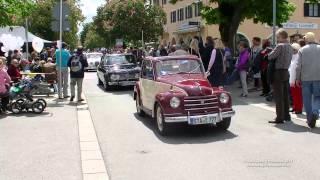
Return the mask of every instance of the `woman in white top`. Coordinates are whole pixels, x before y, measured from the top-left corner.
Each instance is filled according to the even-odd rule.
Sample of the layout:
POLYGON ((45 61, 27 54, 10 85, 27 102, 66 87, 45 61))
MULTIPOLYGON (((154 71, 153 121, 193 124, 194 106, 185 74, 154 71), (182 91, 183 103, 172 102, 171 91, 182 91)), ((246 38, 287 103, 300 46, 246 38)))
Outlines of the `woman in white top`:
POLYGON ((299 56, 298 52, 300 48, 301 48, 299 44, 295 43, 293 43, 292 46, 294 53, 292 57, 291 63, 289 67, 289 72, 290 76, 289 80, 290 86, 290 91, 292 98, 293 103, 293 107, 292 112, 295 112, 295 114, 301 114, 303 109, 302 96, 302 89, 300 85, 295 84, 296 76, 296 70, 299 56))

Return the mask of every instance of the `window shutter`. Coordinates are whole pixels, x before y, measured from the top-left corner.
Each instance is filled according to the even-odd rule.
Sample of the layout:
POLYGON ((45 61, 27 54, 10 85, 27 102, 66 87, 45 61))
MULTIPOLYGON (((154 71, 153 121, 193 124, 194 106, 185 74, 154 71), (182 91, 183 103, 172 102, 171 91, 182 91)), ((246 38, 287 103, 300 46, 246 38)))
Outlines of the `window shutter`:
POLYGON ((320 17, 320 3, 318 3, 318 16, 316 17, 320 17))
POLYGON ((309 17, 309 3, 304 3, 304 15, 305 17, 309 17))

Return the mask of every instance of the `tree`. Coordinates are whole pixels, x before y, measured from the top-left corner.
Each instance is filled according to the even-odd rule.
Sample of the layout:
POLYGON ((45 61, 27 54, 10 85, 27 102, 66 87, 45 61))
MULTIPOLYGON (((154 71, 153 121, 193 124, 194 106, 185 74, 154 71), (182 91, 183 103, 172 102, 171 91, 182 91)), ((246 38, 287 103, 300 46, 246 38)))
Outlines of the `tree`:
MULTIPOLYGON (((221 37, 222 41, 226 42, 229 47, 233 47, 233 40, 236 34, 240 24, 247 19, 252 19, 256 23, 265 23, 272 26, 272 21, 273 17, 272 8, 273 7, 271 1, 251 0, 210 0, 210 3, 202 7, 201 14, 207 24, 218 24, 221 37)), ((282 13, 277 13, 277 25, 282 26, 280 25, 288 20, 295 10, 295 5, 287 0, 277 0, 277 11, 282 13)), ((175 3, 179 0, 171 0, 171 3, 175 3)))
POLYGON ((84 47, 88 49, 91 49, 105 47, 106 45, 106 43, 104 39, 96 32, 94 28, 90 28, 87 33, 86 36, 84 43, 84 47))
POLYGON ((35 4, 34 3, 32 0, 24 0, 26 1, 18 0, 1 0, 0 7, 0 13, 1 11, 0 20, 0 26, 2 26, 13 25, 15 22, 17 18, 23 18, 29 15, 33 8, 35 4))
POLYGON ((101 36, 109 39, 109 41, 113 41, 118 38, 123 38, 126 42, 130 42, 136 45, 142 38, 142 30, 143 32, 145 41, 150 41, 157 40, 159 36, 163 34, 163 25, 166 19, 166 16, 163 10, 159 7, 146 4, 143 0, 122 0, 120 1, 107 3, 105 6, 98 8, 97 15, 94 19, 94 24, 98 27, 97 31, 101 36))
POLYGON ((84 45, 86 38, 90 28, 91 27, 93 26, 93 23, 86 23, 83 25, 83 29, 80 33, 80 41, 82 45, 84 45))
MULTIPOLYGON (((51 27, 51 22, 53 21, 52 12, 53 7, 57 0, 36 0, 36 4, 34 4, 34 7, 28 18, 29 20, 29 31, 42 38, 47 40, 54 41, 59 38, 59 33, 53 31, 51 27)), ((71 27, 69 32, 63 32, 63 41, 70 45, 73 49, 77 46, 78 42, 78 38, 77 34, 79 21, 80 22, 84 20, 79 4, 79 0, 67 0, 70 8, 70 13, 69 20, 71 27)), ((19 24, 23 26, 23 19, 21 19, 19 24)))

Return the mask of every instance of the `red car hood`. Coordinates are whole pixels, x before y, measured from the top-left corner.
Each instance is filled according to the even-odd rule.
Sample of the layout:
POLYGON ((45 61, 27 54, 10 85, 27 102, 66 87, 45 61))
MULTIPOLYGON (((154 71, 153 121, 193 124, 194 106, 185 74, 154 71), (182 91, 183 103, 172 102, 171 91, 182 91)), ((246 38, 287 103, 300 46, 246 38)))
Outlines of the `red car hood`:
POLYGON ((158 78, 158 81, 178 87, 184 90, 188 93, 189 96, 200 96, 213 95, 213 91, 211 90, 219 90, 217 89, 212 87, 208 80, 200 74, 181 74, 177 75, 170 75, 162 76, 158 78))

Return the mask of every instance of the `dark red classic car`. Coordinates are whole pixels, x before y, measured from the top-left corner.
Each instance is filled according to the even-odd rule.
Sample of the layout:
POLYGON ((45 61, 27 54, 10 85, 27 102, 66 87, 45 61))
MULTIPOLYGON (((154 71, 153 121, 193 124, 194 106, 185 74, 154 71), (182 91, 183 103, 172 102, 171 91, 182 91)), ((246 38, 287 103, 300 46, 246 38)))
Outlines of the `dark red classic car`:
POLYGON ((166 57, 148 57, 144 59, 142 63, 140 79, 135 85, 134 96, 136 103, 137 113, 141 116, 147 114, 156 119, 158 132, 162 135, 166 135, 170 129, 170 126, 174 123, 187 123, 190 125, 194 125, 211 124, 225 130, 229 128, 231 120, 231 117, 235 115, 235 112, 232 108, 232 103, 230 94, 221 88, 217 87, 212 87, 208 81, 201 60, 194 56, 168 56, 166 57))

